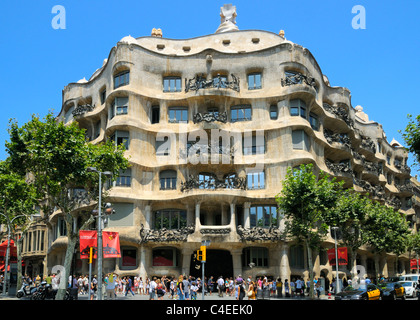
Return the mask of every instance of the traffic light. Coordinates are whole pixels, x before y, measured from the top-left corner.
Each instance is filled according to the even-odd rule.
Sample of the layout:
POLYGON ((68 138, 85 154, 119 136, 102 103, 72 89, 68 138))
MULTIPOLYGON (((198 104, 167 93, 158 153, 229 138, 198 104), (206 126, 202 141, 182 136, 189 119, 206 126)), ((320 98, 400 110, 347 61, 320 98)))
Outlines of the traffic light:
POLYGON ((200 246, 200 248, 201 249, 197 250, 197 254, 196 254, 198 262, 199 261, 206 261, 206 246, 200 246))

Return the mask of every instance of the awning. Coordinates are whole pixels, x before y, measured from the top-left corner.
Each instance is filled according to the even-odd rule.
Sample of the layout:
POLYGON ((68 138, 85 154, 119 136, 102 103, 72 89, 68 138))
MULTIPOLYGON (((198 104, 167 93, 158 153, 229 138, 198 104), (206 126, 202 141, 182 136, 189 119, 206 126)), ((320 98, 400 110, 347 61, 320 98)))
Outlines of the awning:
MULTIPOLYGON (((17 255, 17 250, 14 244, 14 241, 12 240, 10 240, 9 255, 9 257, 16 257, 17 255)), ((7 245, 8 241, 7 240, 0 244, 0 257, 5 257, 6 255, 7 249, 7 245)))

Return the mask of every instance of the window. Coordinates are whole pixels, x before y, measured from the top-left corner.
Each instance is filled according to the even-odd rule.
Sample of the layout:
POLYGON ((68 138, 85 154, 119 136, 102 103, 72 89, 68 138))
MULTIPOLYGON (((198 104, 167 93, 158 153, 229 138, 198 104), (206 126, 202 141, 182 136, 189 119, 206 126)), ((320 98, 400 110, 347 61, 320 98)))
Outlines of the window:
POLYGON ((166 77, 164 78, 163 79, 163 91, 166 92, 180 92, 182 88, 182 84, 181 79, 180 77, 166 77))
POLYGON ((100 92, 100 98, 101 104, 104 104, 106 100, 106 88, 104 89, 100 92))
POLYGON ((122 86, 129 84, 129 79, 130 71, 124 71, 114 76, 114 89, 115 89, 122 86))
POLYGON ((111 119, 116 115, 123 115, 128 113, 128 106, 129 98, 127 97, 116 97, 112 103, 110 107, 110 119, 111 119))
POLYGON ((273 205, 256 205, 250 207, 250 226, 253 227, 261 227, 268 228, 273 226, 277 226, 277 207, 273 205))
POLYGON ((172 190, 176 189, 177 174, 176 171, 172 170, 167 170, 160 172, 159 178, 160 180, 160 190, 172 190))
POLYGON ((120 171, 120 173, 115 182, 115 186, 127 187, 131 187, 131 168, 128 168, 124 171, 120 171))
POLYGON ((248 173, 247 176, 247 188, 248 190, 259 189, 264 189, 265 187, 265 175, 263 170, 262 172, 258 172, 248 173))
POLYGON ((253 135, 252 137, 246 136, 243 137, 243 155, 249 155, 264 154, 265 152, 265 137, 262 135, 253 135))
POLYGON ((304 150, 309 151, 310 149, 310 142, 309 137, 305 131, 303 130, 296 130, 292 131, 292 139, 293 149, 298 150, 304 150))
POLYGON ((160 107, 158 106, 152 106, 151 123, 154 124, 159 123, 160 117, 160 107))
POLYGON ((214 175, 209 173, 200 173, 199 176, 199 189, 215 189, 216 181, 216 179, 214 175))
POLYGON ((137 250, 134 248, 130 249, 126 249, 124 248, 121 250, 122 252, 121 266, 124 267, 136 267, 137 265, 137 250))
POLYGON ((169 109, 169 122, 172 123, 188 123, 188 108, 184 107, 172 107, 170 108, 169 109))
POLYGON ((152 265, 157 267, 161 266, 170 267, 176 267, 180 264, 178 262, 180 261, 179 252, 180 251, 175 248, 155 248, 157 249, 153 249, 152 256, 152 265))
POLYGON ((305 102, 300 99, 292 99, 294 100, 290 100, 290 115, 293 116, 300 116, 305 119, 307 119, 306 111, 306 109, 307 111, 305 102))
POLYGON ((311 112, 309 117, 309 121, 312 128, 314 130, 318 131, 319 129, 319 123, 318 116, 311 112))
POLYGON ((130 149, 129 148, 129 132, 127 131, 122 131, 118 130, 109 138, 113 141, 114 141, 116 146, 122 144, 124 145, 126 150, 130 149))
POLYGON ((164 210, 154 211, 154 229, 160 230, 164 228, 167 229, 179 229, 187 226, 187 214, 185 210, 171 209, 166 209, 164 210))
POLYGON ((226 76, 219 75, 214 78, 213 79, 213 87, 218 88, 226 88, 227 78, 226 76))
POLYGON ((268 267, 268 249, 266 248, 252 247, 248 248, 244 248, 243 251, 242 258, 242 262, 244 267, 268 267))
POLYGON ((250 90, 261 89, 262 87, 261 77, 261 73, 251 73, 253 74, 248 74, 248 90, 250 90))
POLYGON ((277 120, 278 116, 278 107, 275 105, 271 105, 270 108, 270 119, 273 120, 277 120))
POLYGON ((156 156, 166 156, 170 155, 171 143, 170 138, 169 136, 159 137, 157 135, 155 145, 156 156))
POLYGON ((115 211, 115 213, 111 215, 108 216, 108 227, 118 227, 133 226, 134 224, 134 207, 133 203, 117 203, 113 202, 112 205, 115 211))
POLYGON ((290 246, 289 263, 290 267, 303 269, 304 267, 304 250, 302 246, 292 246, 291 248, 290 246))
POLYGON ((252 120, 252 111, 251 106, 235 106, 231 107, 231 122, 244 121, 248 121, 252 120))

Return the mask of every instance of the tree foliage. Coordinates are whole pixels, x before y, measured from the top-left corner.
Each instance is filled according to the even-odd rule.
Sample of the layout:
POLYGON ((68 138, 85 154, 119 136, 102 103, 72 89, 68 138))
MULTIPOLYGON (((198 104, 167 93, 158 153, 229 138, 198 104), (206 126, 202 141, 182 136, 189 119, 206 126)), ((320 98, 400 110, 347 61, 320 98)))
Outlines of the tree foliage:
MULTIPOLYGON (((79 128, 76 121, 68 125, 57 121, 50 112, 45 118, 41 119, 37 116, 33 115, 31 120, 20 127, 12 120, 9 126, 10 141, 6 142, 6 148, 9 155, 11 170, 21 175, 28 175, 30 184, 34 187, 37 198, 46 216, 52 214, 58 210, 64 218, 66 225, 68 241, 64 265, 68 276, 74 250, 78 237, 77 224, 73 222, 79 218, 83 220, 82 229, 93 220, 92 215, 80 216, 80 210, 74 210, 81 207, 81 199, 73 195, 73 191, 76 187, 85 189, 83 204, 86 205, 96 203, 99 193, 99 184, 98 173, 88 171, 88 167, 95 167, 100 171, 111 171, 114 180, 121 170, 125 170, 129 165, 128 161, 124 156, 124 145, 117 146, 111 141, 94 145, 87 142, 84 129, 79 128)), ((59 296, 63 296, 62 291, 59 296)))
POLYGON ((411 114, 408 114, 408 121, 409 121, 402 135, 406 144, 408 145, 408 149, 415 157, 415 159, 418 166, 420 163, 420 115, 418 115, 414 118, 411 114))

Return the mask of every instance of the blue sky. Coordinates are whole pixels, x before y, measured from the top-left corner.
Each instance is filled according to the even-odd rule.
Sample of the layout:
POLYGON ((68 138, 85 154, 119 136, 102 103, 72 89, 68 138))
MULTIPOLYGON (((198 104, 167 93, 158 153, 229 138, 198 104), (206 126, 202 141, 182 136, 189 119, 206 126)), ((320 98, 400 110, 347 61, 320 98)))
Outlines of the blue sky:
MULTIPOLYGON (((0 64, 3 75, 0 79, 0 96, 2 104, 0 122, 0 159, 6 159, 4 143, 8 138, 7 130, 10 118, 16 119, 20 126, 28 121, 33 113, 43 116, 51 109, 57 114, 61 108, 62 89, 70 82, 75 82, 84 77, 89 78, 108 56, 111 49, 123 37, 129 35, 135 37, 148 36, 153 28, 161 28, 165 38, 185 39, 214 33, 220 23, 220 8, 225 3, 231 3, 237 7, 237 24, 240 30, 255 29, 278 33, 281 29, 285 30, 286 38, 309 49, 330 81, 331 85, 346 87, 352 92, 352 106, 362 105, 369 118, 382 124, 389 142, 394 138, 404 145, 402 137, 398 130, 403 130, 407 123, 407 114, 419 115, 418 94, 420 63, 420 25, 418 15, 420 11, 420 0, 393 1, 389 0, 323 0, 277 1, 271 0, 203 1, 87 0, 21 0, 17 1, 0 1, 1 47, 0 64), (361 4, 366 10, 366 29, 354 29, 351 22, 355 15, 351 8, 361 4), (51 23, 56 14, 51 12, 55 5, 62 5, 66 11, 66 29, 54 29, 51 23)), ((418 170, 412 169, 412 174, 416 174, 418 170)), ((410 155, 409 164, 413 162, 410 155)))

